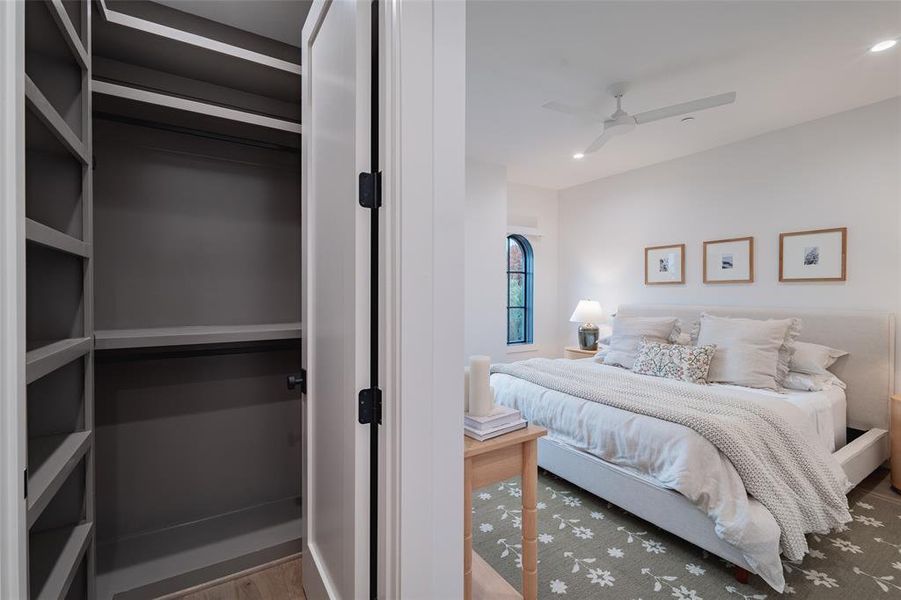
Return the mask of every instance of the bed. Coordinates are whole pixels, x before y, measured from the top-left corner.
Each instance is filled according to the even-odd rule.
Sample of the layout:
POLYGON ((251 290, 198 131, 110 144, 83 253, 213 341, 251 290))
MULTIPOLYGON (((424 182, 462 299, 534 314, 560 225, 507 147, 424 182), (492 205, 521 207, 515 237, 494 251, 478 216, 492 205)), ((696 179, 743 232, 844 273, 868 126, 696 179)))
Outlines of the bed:
MULTIPOLYGON (((492 374, 499 403, 520 408, 525 417, 548 428, 550 434, 539 442, 539 466, 736 565, 738 574, 757 573, 778 592, 785 586, 779 554, 779 527, 768 510, 745 492, 742 481, 727 459, 710 446, 706 447, 671 423, 600 404, 503 373, 492 374), (697 482, 701 463, 714 477, 721 496, 711 493, 697 482)), ((687 323, 699 319, 701 313, 758 319, 800 317, 804 324, 799 339, 848 350, 849 354, 833 366, 832 371, 847 384, 847 390, 831 386, 819 392, 795 392, 787 394, 729 386, 707 386, 729 396, 764 405, 772 403, 783 411, 785 418, 807 433, 811 447, 816 444, 832 455, 852 486, 858 483, 888 458, 888 400, 894 385, 894 316, 885 313, 680 306, 629 305, 620 307, 619 316, 674 316, 687 323)), ((579 368, 582 373, 604 377, 609 367, 585 358, 579 368)))

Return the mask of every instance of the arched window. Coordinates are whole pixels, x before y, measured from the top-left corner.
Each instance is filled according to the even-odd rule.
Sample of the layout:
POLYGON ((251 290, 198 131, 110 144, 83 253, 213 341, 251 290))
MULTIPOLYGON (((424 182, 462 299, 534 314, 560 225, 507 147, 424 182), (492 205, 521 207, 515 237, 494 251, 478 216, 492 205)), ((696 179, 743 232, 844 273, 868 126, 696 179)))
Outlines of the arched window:
POLYGON ((533 343, 533 253, 531 245, 523 236, 514 234, 507 237, 507 345, 533 343))

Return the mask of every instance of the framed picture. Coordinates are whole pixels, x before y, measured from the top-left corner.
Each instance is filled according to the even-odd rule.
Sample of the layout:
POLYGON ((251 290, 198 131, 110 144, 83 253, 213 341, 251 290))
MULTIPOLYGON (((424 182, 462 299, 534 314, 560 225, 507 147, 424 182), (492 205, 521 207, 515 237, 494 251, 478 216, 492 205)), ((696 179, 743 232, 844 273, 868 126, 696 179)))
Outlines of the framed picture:
POLYGON ((779 265, 780 269, 779 282, 834 281, 845 281, 847 274, 847 228, 838 228, 793 232, 780 234, 779 265))
POLYGON ((754 237, 742 237, 703 242, 703 280, 705 284, 726 283, 752 283, 754 279, 754 237))
POLYGON ((670 284, 681 284, 685 282, 684 276, 685 266, 685 244, 678 245, 645 247, 645 285, 670 284))

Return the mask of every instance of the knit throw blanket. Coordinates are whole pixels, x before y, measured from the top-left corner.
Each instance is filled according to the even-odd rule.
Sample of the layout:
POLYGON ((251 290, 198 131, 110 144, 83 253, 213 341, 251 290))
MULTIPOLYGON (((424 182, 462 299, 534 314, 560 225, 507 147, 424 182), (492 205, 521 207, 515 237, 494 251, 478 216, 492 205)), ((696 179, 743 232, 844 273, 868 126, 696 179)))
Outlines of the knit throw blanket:
POLYGON ((693 430, 711 443, 734 465, 747 491, 770 511, 781 529, 780 548, 785 557, 792 561, 801 560, 808 550, 805 533, 824 534, 851 520, 845 491, 847 480, 840 467, 824 448, 809 442, 805 435, 771 409, 730 394, 728 390, 652 377, 638 377, 625 370, 607 369, 600 377, 595 365, 578 361, 543 359, 538 358, 516 363, 492 365, 491 372, 507 374, 546 388, 612 407, 682 425, 693 430))

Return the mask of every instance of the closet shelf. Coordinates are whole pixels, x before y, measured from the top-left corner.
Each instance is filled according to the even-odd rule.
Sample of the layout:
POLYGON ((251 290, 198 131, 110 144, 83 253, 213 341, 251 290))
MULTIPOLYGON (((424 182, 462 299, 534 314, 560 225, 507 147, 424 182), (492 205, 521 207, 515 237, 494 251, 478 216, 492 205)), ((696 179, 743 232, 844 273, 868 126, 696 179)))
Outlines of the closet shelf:
POLYGON ((139 66, 240 90, 294 102, 299 101, 301 65, 217 40, 127 14, 109 7, 101 0, 99 13, 102 20, 96 23, 93 32, 93 50, 95 55, 108 57, 139 66))
POLYGON ((125 349, 210 344, 298 339, 302 336, 303 328, 301 322, 290 323, 229 326, 190 326, 137 329, 95 330, 95 349, 100 350, 125 349))
POLYGON ((66 42, 82 69, 87 69, 89 62, 87 52, 74 26, 71 21, 67 12, 63 4, 63 0, 45 0, 49 6, 51 14, 66 42))
POLYGON ((29 560, 31 573, 30 578, 31 598, 37 600, 57 600, 66 596, 90 541, 93 527, 92 523, 88 522, 71 527, 65 527, 31 535, 29 560))
POLYGON ((93 80, 93 94, 107 95, 123 99, 196 114, 219 118, 224 120, 297 134, 302 132, 301 124, 266 116, 199 101, 99 80, 93 80))
POLYGON ((258 565, 301 550, 302 521, 299 500, 291 498, 154 532, 109 542, 99 542, 97 549, 97 600, 109 600, 118 593, 145 588, 135 597, 157 597, 258 565))
POLYGON ((89 160, 85 146, 31 79, 26 74, 25 79, 25 93, 27 104, 32 111, 54 135, 70 153, 84 164, 89 164, 89 160))
POLYGON ((69 475, 90 447, 92 436, 90 430, 76 433, 38 437, 28 441, 29 469, 27 511, 28 526, 31 527, 49 503, 69 475))
POLYGON ((87 258, 91 256, 91 245, 31 219, 26 218, 25 222, 26 228, 26 239, 34 243, 63 252, 82 257, 87 258))
POLYGON ((26 353, 26 383, 30 383, 50 373, 89 352, 92 346, 92 339, 88 337, 81 337, 62 340, 39 347, 26 353))

